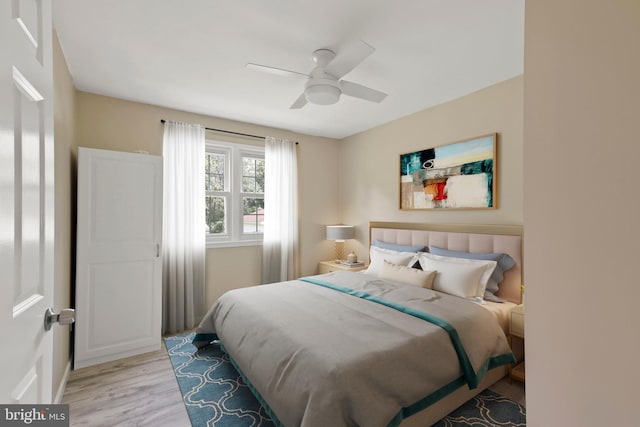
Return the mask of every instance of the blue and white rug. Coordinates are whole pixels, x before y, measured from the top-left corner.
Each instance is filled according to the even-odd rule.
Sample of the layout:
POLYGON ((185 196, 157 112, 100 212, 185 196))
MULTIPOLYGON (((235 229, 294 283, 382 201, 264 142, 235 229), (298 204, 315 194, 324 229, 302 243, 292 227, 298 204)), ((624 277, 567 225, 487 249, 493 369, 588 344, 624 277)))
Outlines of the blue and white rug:
POLYGON ((485 390, 473 398, 444 418, 436 423, 433 427, 461 427, 465 426, 482 427, 522 427, 526 426, 526 417, 525 408, 517 403, 490 390, 485 390))
MULTIPOLYGON (((198 351, 191 343, 194 333, 165 338, 165 342, 192 426, 193 427, 274 427, 272 421, 242 379, 229 360, 228 356, 218 346, 212 345, 198 351)), ((520 405, 489 390, 486 390, 434 425, 434 427, 460 427, 464 426, 483 427, 520 427, 526 425, 525 409, 520 405)))
POLYGON ((229 360, 228 355, 221 350, 219 346, 211 345, 199 351, 191 343, 194 333, 165 338, 165 342, 192 426, 195 427, 273 427, 271 420, 242 379, 229 360))

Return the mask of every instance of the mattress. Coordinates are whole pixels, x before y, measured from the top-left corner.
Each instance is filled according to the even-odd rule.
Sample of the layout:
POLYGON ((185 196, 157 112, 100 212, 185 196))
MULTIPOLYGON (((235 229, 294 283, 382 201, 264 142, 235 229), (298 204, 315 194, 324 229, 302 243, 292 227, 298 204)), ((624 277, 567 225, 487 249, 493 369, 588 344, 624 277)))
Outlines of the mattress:
POLYGON ((506 335, 508 335, 509 331, 510 317, 510 310, 517 305, 515 303, 509 302, 500 303, 488 301, 486 301, 482 304, 480 306, 491 312, 506 335))

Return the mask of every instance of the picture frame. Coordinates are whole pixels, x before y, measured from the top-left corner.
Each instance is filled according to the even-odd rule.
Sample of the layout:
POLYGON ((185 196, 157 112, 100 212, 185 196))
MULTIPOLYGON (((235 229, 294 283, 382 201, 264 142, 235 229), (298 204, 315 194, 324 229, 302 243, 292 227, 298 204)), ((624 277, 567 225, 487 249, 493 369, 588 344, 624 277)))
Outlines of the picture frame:
POLYGON ((497 132, 444 145, 404 154, 400 154, 400 210, 476 209, 497 209, 496 189, 497 185, 497 132))

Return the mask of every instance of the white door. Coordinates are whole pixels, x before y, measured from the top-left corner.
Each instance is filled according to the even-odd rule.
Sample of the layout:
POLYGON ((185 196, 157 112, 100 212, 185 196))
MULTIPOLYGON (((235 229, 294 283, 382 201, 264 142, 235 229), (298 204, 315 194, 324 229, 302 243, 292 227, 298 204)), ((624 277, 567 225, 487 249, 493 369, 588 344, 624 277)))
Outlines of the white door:
POLYGON ((51 6, 48 0, 1 0, 0 5, 0 344, 0 403, 52 403, 52 334, 43 328, 44 312, 53 302, 54 197, 53 95, 51 32, 51 6))
POLYGON ((159 349, 161 345, 161 322, 162 263, 161 252, 162 214, 162 158, 158 156, 83 148, 79 148, 78 154, 76 315, 74 368, 79 368, 159 349))

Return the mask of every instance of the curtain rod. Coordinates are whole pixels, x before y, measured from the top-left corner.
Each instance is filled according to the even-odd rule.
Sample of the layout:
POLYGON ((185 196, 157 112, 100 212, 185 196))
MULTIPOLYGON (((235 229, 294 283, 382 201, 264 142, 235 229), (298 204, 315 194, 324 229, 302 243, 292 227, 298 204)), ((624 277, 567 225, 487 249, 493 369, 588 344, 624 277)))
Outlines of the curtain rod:
MULTIPOLYGON (((264 139, 267 137, 257 135, 242 133, 231 131, 213 128, 205 127, 206 130, 225 133, 242 136, 260 139, 264 139)), ((161 123, 163 124, 167 121, 164 119, 160 119, 161 123)), ((295 145, 296 145, 300 144, 296 140, 295 145)))
MULTIPOLYGON (((264 138, 266 137, 257 135, 242 133, 231 131, 213 128, 205 127, 206 130, 225 133, 254 138, 261 139, 266 139, 264 138)), ((167 121, 164 119, 160 119, 161 123, 163 124, 167 121)))

